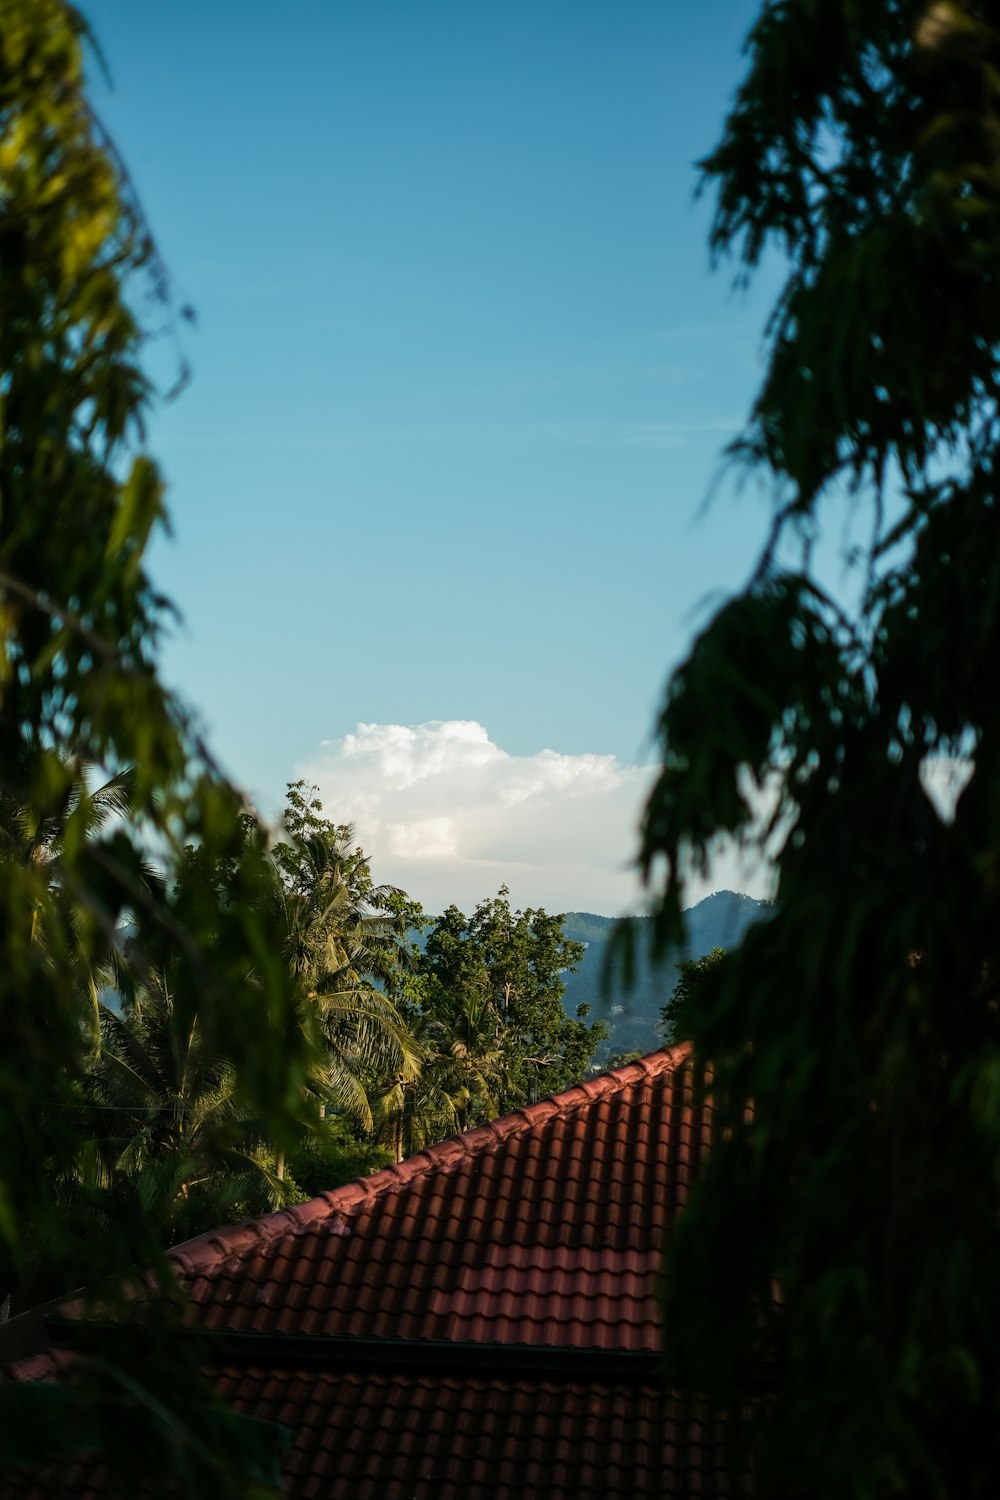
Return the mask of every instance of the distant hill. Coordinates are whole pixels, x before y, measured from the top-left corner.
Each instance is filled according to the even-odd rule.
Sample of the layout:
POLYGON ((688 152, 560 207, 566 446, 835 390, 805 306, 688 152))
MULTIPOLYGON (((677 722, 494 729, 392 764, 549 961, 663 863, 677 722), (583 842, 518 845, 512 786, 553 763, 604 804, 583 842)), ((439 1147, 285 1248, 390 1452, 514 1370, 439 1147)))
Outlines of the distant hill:
POLYGON ((737 947, 748 927, 771 911, 769 903, 729 891, 716 892, 685 912, 687 940, 684 948, 668 955, 664 964, 654 968, 649 959, 649 942, 642 929, 649 929, 651 918, 636 918, 640 928, 635 986, 626 994, 618 981, 605 1001, 601 994, 601 978, 606 946, 617 919, 586 912, 569 912, 565 918, 565 936, 587 945, 584 958, 577 972, 564 975, 565 987, 564 1006, 572 1016, 581 1002, 591 1005, 591 1019, 602 1018, 608 1025, 611 1033, 594 1058, 602 1066, 615 1054, 637 1051, 644 1054, 662 1044, 658 1029, 660 1013, 676 982, 676 964, 685 958, 698 957, 716 947, 737 947))

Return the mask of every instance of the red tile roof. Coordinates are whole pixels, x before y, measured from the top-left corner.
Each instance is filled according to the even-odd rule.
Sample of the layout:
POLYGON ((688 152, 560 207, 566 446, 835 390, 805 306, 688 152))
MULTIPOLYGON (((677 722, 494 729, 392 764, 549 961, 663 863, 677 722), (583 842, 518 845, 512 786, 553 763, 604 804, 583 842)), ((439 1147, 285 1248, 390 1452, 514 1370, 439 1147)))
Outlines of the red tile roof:
POLYGON ((670 1230, 709 1143, 709 1113, 694 1099, 687 1048, 676 1048, 615 1070, 302 1205, 200 1237, 171 1252, 191 1295, 190 1318, 219 1337, 220 1388, 238 1411, 284 1423, 293 1431, 287 1496, 389 1500, 474 1497, 669 1496, 673 1500, 725 1494, 718 1443, 707 1428, 687 1422, 659 1387, 656 1354, 661 1345, 655 1282, 670 1230))
POLYGON ((356 1500, 576 1500, 662 1500, 666 1497, 725 1496, 719 1441, 698 1418, 682 1424, 677 1404, 665 1399, 655 1382, 523 1379, 516 1381, 487 1376, 433 1378, 408 1372, 337 1372, 253 1366, 223 1371, 222 1392, 236 1408, 294 1426, 295 1437, 287 1468, 287 1495, 306 1500, 346 1497, 356 1500))
POLYGON ((557 1345, 578 1348, 652 1350, 658 1347, 655 1278, 670 1226, 707 1140, 707 1120, 693 1103, 684 1051, 658 1053, 420 1153, 407 1161, 297 1207, 193 1240, 173 1253, 202 1321, 214 1328, 247 1332, 557 1345))

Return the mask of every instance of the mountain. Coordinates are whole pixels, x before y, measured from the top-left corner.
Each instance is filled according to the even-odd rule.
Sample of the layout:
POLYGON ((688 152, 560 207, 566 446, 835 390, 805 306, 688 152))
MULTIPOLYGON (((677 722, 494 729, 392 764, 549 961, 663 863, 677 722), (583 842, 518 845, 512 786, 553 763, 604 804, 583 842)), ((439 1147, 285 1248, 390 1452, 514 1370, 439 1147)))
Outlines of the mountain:
POLYGON ((716 947, 737 947, 748 927, 768 914, 771 904, 729 891, 716 892, 685 912, 687 938, 684 948, 669 954, 663 964, 654 968, 649 957, 650 917, 637 918, 636 974, 634 987, 626 993, 619 978, 614 976, 607 998, 602 997, 602 972, 608 941, 617 919, 591 913, 567 912, 564 927, 566 936, 587 946, 580 968, 563 976, 566 988, 563 1004, 570 1015, 575 1015, 578 1004, 587 1003, 591 1008, 591 1019, 600 1018, 609 1026, 610 1034, 595 1056, 595 1063, 604 1067, 612 1056, 635 1051, 645 1054, 663 1043, 658 1030, 660 1012, 676 983, 676 964, 686 958, 696 958, 716 947))

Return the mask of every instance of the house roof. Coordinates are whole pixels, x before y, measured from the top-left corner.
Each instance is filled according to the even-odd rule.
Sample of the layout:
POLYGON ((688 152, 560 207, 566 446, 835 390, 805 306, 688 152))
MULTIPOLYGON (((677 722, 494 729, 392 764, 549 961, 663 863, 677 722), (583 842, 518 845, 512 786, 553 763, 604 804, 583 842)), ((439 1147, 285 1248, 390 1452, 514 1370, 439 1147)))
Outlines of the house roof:
POLYGON ((289 1209, 202 1236, 171 1252, 191 1297, 189 1317, 214 1336, 220 1389, 237 1411, 283 1423, 293 1431, 286 1490, 289 1497, 399 1500, 593 1497, 724 1495, 720 1444, 708 1425, 682 1413, 660 1388, 657 1276, 670 1231, 709 1143, 710 1116, 694 1096, 688 1051, 682 1047, 654 1054, 420 1153, 407 1161, 289 1209))
POLYGON ((193 1240, 172 1252, 201 1320, 209 1327, 247 1333, 486 1342, 608 1350, 654 1350, 659 1346, 655 1280, 670 1228, 707 1142, 707 1117, 694 1103, 685 1051, 675 1049, 620 1068, 456 1138, 432 1146, 408 1160, 299 1206, 193 1240))

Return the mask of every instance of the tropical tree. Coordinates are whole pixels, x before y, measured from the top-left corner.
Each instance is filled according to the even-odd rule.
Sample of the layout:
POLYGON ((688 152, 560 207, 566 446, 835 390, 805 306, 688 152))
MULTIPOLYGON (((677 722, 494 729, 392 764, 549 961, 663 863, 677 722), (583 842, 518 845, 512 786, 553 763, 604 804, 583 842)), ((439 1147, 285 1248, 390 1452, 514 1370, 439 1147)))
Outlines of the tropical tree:
POLYGON ((787 272, 771 322, 765 378, 735 456, 772 477, 777 504, 773 534, 747 588, 722 606, 670 683, 660 724, 664 764, 645 816, 642 862, 658 887, 657 926, 661 946, 682 936, 683 872, 706 865, 718 833, 766 841, 776 858, 778 887, 773 919, 751 929, 687 1019, 717 1126, 712 1154, 673 1236, 664 1310, 674 1380, 732 1420, 735 1487, 775 1500, 988 1497, 999 1490, 1000 1162, 1000 700, 992 685, 1000 650, 1000 151, 1000 14, 978 0, 767 0, 750 37, 748 71, 705 175, 718 192, 713 248, 738 250, 747 272, 775 245, 787 272), (839 600, 810 566, 820 519, 845 495, 851 506, 855 570, 839 600), (958 802, 933 803, 925 788, 949 764, 969 778, 958 802), (777 795, 775 819, 761 836, 761 807, 777 795))
POLYGON ((90 1094, 97 1117, 108 1110, 109 1118, 101 1139, 112 1183, 127 1183, 140 1199, 168 1245, 216 1225, 275 1207, 282 1201, 282 1187, 268 1165, 261 1129, 239 1097, 232 1065, 208 1052, 195 1015, 187 1025, 180 1019, 166 974, 154 974, 144 995, 132 1002, 125 1018, 106 1006, 102 1008, 102 1047, 90 1094))
POLYGON ((288 1154, 288 1170, 303 1199, 307 1199, 371 1173, 389 1164, 393 1159, 393 1152, 361 1132, 354 1121, 341 1114, 327 1112, 317 1128, 312 1128, 288 1154))
POLYGON ((583 1076, 597 1043, 607 1034, 602 1022, 586 1025, 587 1006, 578 1007, 576 1020, 567 1016, 562 1004, 562 973, 575 968, 583 957, 583 945, 564 938, 563 915, 551 916, 541 909, 511 911, 508 888, 502 886, 496 898, 480 903, 469 919, 453 905, 439 918, 428 935, 421 968, 433 981, 427 1001, 450 1032, 452 1064, 468 1092, 468 1101, 495 1102, 499 1112, 558 1089, 583 1076))
POLYGON ((373 1112, 376 1137, 390 1149, 394 1160, 400 1161, 426 1146, 464 1128, 461 1122, 464 1096, 456 1087, 447 1030, 441 1020, 423 1006, 406 1003, 403 1008, 414 1057, 414 1065, 391 1076, 376 1093, 373 1112))
POLYGON ((391 995, 411 965, 411 931, 423 924, 422 909, 395 887, 374 884, 369 860, 355 842, 353 826, 335 824, 324 818, 317 790, 299 782, 289 785, 283 839, 275 845, 274 860, 278 870, 284 954, 298 989, 318 1018, 326 1044, 325 1080, 331 1101, 371 1129, 373 1122, 368 1092, 380 1090, 386 1079, 414 1082, 419 1072, 421 1052, 391 995))
POLYGON ((390 1142, 398 1160, 429 1144, 498 1115, 505 1071, 503 1022, 485 990, 471 986, 449 986, 426 967, 407 981, 399 1004, 419 1053, 419 1069, 414 1075, 398 1074, 377 1100, 376 1116, 380 1137, 390 1142))
MULTIPOLYGON (((239 826, 241 800, 216 767, 195 728, 156 674, 156 647, 165 609, 143 566, 144 548, 164 517, 163 482, 142 446, 142 415, 151 390, 139 366, 143 337, 136 309, 169 300, 169 287, 128 176, 88 105, 83 69, 84 21, 64 0, 0 0, 0 486, 0 821, 10 843, 13 809, 30 808, 35 828, 58 830, 59 876, 54 886, 45 859, 0 858, 0 1243, 15 1262, 30 1242, 44 1241, 63 1287, 100 1282, 106 1307, 131 1284, 134 1264, 149 1261, 167 1279, 155 1226, 137 1201, 125 1208, 100 1246, 64 1233, 65 1220, 51 1184, 73 1175, 81 1158, 76 1116, 92 1055, 93 1029, 81 1011, 79 975, 94 972, 123 926, 141 912, 143 932, 167 932, 195 976, 200 1028, 210 1047, 225 1036, 238 1094, 278 1138, 291 1135, 310 1057, 267 891, 272 887, 263 828, 248 840, 239 826), (166 877, 192 842, 213 859, 233 858, 235 899, 221 907, 203 887, 180 909, 146 874, 152 851, 166 877), (112 778, 129 766, 132 819, 93 834, 88 798, 80 795, 79 767, 90 764, 112 778)), ((89 1371, 94 1422, 114 1405, 120 1439, 108 1459, 177 1481, 189 1495, 242 1493, 250 1471, 237 1426, 222 1422, 189 1339, 168 1335, 165 1304, 142 1337, 122 1344, 104 1364, 80 1362, 79 1380, 89 1371)), ((2 1420, 0 1445, 19 1425, 2 1420)))
POLYGON ((449 1067, 457 1102, 458 1129, 465 1130, 473 1120, 490 1118, 498 1113, 505 1074, 504 1025, 490 996, 481 989, 465 988, 441 998, 438 1012, 445 1017, 449 1067))
POLYGON ((720 967, 726 959, 726 949, 717 946, 695 959, 683 960, 675 965, 678 975, 677 981, 666 1004, 661 1008, 660 1031, 666 1043, 683 1040, 689 1033, 694 1012, 699 1005, 709 1005, 712 986, 718 981, 720 967))
POLYGON ((287 804, 282 823, 285 837, 274 846, 274 860, 282 875, 285 894, 286 953, 294 974, 308 983, 357 983, 366 978, 391 988, 397 976, 407 969, 410 956, 409 934, 423 924, 422 909, 395 886, 374 884, 368 857, 356 843, 353 824, 336 824, 325 818, 317 789, 300 781, 288 785, 287 804))
MULTIPOLYGON (((72 909, 67 910, 61 878, 62 855, 67 819, 73 816, 85 840, 96 840, 128 815, 131 808, 131 773, 126 770, 95 787, 95 767, 70 761, 65 766, 71 777, 65 802, 60 810, 49 809, 46 815, 10 796, 0 799, 0 862, 34 872, 39 878, 40 892, 32 914, 32 940, 43 952, 46 946, 45 913, 54 905, 63 907, 61 928, 64 933, 73 931, 72 909)), ((98 1030, 99 998, 107 966, 115 949, 110 935, 107 943, 92 954, 79 944, 65 954, 67 961, 75 965, 74 985, 82 1005, 81 1020, 90 1024, 95 1042, 98 1030)))
MULTIPOLYGON (((92 1112, 87 1122, 104 1158, 111 1213, 121 1197, 134 1197, 166 1246, 214 1226, 278 1206, 289 1194, 277 1175, 273 1146, 265 1124, 240 1093, 231 1051, 222 1039, 207 1036, 184 963, 161 934, 158 955, 134 933, 124 939, 108 974, 114 981, 114 1004, 100 1002, 101 1045, 89 1074, 87 1096, 92 1112)), ((191 859, 181 871, 180 886, 195 866, 191 859)), ((183 904, 183 889, 175 891, 175 904, 183 904)))

